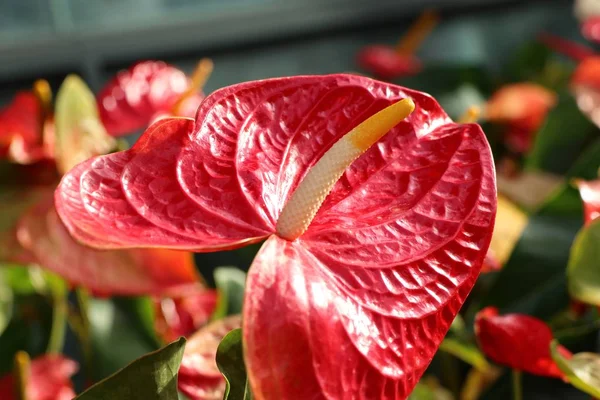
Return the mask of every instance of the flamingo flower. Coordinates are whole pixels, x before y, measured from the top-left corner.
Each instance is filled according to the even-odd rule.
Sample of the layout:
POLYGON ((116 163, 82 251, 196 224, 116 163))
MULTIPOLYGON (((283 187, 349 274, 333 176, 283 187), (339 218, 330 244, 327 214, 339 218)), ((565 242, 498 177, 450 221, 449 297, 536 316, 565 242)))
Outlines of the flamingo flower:
MULTIPOLYGON (((564 378, 563 374, 553 360, 550 353, 550 344, 554 338, 550 329, 542 320, 523 314, 508 314, 501 316, 495 307, 487 307, 478 313, 475 320, 475 333, 482 351, 491 359, 500 364, 508 366, 514 369, 536 375, 549 377, 564 378)), ((559 351, 566 357, 570 357, 571 353, 561 345, 559 351)))
POLYGON ((179 372, 178 384, 179 390, 191 400, 222 400, 225 388, 225 381, 217 366, 215 358, 218 346, 223 337, 232 330, 241 327, 241 318, 238 314, 215 321, 201 329, 189 338, 187 342, 179 372))
POLYGON ((576 0, 574 6, 574 11, 575 15, 579 20, 581 24, 581 32, 586 39, 598 43, 600 42, 600 3, 596 0, 576 0))
POLYGON ((176 340, 182 336, 187 337, 195 332, 207 323, 216 308, 218 297, 217 291, 212 290, 208 290, 202 287, 192 287, 182 291, 176 295, 160 299, 155 299, 155 329, 158 335, 166 344, 176 340))
POLYGON ((193 117, 197 108, 204 97, 201 90, 212 71, 212 61, 203 58, 199 63, 192 77, 188 78, 184 72, 162 61, 144 61, 135 64, 128 69, 120 72, 100 91, 98 98, 99 113, 101 119, 109 134, 116 136, 126 135, 147 127, 149 123, 158 118, 171 115, 193 117))
POLYGON ((413 54, 437 24, 439 19, 436 13, 430 11, 424 13, 413 25, 395 47, 380 45, 367 46, 358 53, 357 58, 357 62, 361 68, 374 74, 374 75, 383 79, 392 79, 415 74, 419 72, 422 68, 422 62, 413 54))
MULTIPOLYGON (((76 396, 70 378, 78 371, 78 366, 76 362, 59 355, 44 355, 31 361, 25 390, 27 400, 71 400, 76 396)), ((13 373, 0 378, 0 397, 4 400, 15 400, 19 398, 17 395, 17 386, 13 373)))
POLYGON ((534 135, 544 122, 548 112, 557 103, 557 97, 555 93, 537 84, 526 82, 506 85, 502 87, 492 95, 486 106, 486 120, 507 124, 506 143, 511 149, 519 153, 523 153, 529 150, 533 142, 534 135))
POLYGON ((544 34, 540 36, 540 40, 550 48, 569 57, 578 63, 576 68, 571 77, 570 82, 570 89, 576 99, 579 108, 595 125, 600 126, 600 56, 588 47, 548 34, 544 34))
POLYGON ((600 179, 591 181, 577 180, 574 182, 579 190, 581 198, 583 202, 584 210, 584 216, 585 224, 588 225, 596 218, 600 217, 600 179))
POLYGON ((406 398, 423 373, 477 277, 490 242, 496 207, 495 176, 490 148, 479 125, 454 123, 431 96, 351 74, 279 78, 245 83, 217 90, 203 101, 194 120, 170 118, 152 124, 131 150, 91 159, 66 174, 56 192, 56 208, 72 235, 88 244, 104 248, 143 246, 179 248, 205 252, 230 249, 265 240, 251 267, 247 281, 243 311, 243 333, 245 360, 253 393, 257 399, 406 398))
MULTIPOLYGON (((22 164, 28 164, 52 157, 52 151, 49 134, 44 134, 45 122, 44 104, 34 91, 23 91, 17 93, 11 103, 0 111, 0 159, 7 158, 11 161, 22 164)), ((48 83, 44 81, 38 81, 35 86, 40 87, 48 83)), ((51 129, 50 125, 45 128, 51 129)))

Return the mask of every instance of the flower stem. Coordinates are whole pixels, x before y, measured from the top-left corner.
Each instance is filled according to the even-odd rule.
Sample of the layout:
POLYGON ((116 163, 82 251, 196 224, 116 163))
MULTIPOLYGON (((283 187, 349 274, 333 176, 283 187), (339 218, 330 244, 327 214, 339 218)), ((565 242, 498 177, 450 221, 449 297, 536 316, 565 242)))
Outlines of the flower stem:
POLYGON ((67 325, 68 313, 68 307, 67 290, 64 281, 57 277, 49 277, 49 283, 50 293, 52 298, 53 308, 52 323, 49 341, 47 347, 47 353, 61 353, 64 346, 67 325))
POLYGON ((26 352, 22 351, 18 351, 15 355, 14 362, 14 374, 15 380, 14 380, 16 388, 15 392, 17 396, 17 400, 27 400, 27 394, 26 392, 30 369, 30 360, 29 356, 26 352))
POLYGON ((513 400, 523 400, 522 387, 522 373, 520 370, 514 369, 512 371, 513 397, 513 400))

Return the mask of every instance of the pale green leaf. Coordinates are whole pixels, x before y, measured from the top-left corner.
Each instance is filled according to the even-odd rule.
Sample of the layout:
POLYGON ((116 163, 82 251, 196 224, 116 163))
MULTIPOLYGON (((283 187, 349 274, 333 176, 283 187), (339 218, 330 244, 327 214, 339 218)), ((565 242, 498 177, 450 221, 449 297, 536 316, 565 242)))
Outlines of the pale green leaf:
POLYGON ((555 339, 551 344, 550 347, 552 357, 561 371, 565 374, 571 385, 595 398, 600 398, 600 355, 593 353, 578 353, 574 355, 569 359, 565 358, 558 349, 559 345, 555 339))

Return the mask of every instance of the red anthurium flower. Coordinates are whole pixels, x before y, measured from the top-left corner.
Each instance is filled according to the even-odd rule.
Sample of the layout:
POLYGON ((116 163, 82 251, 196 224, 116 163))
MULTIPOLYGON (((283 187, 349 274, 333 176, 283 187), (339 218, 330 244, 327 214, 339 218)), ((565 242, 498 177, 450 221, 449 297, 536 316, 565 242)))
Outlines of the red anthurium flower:
POLYGON ((590 120, 598 126, 600 126, 600 56, 595 54, 593 50, 580 44, 573 42, 548 34, 544 34, 539 38, 549 47, 571 58, 578 63, 571 77, 570 84, 570 88, 577 101, 578 106, 583 113, 587 115, 590 120))
POLYGON ((438 23, 439 18, 436 13, 430 11, 424 13, 413 25, 404 37, 400 40, 395 48, 390 46, 380 45, 367 46, 358 53, 357 58, 358 65, 363 69, 372 73, 378 77, 384 79, 392 79, 415 74, 421 70, 422 66, 421 61, 413 55, 421 43, 429 34, 438 23))
MULTIPOLYGON (((76 396, 70 378, 78 371, 78 366, 76 362, 59 355, 45 355, 34 359, 31 363, 26 388, 27 400, 71 400, 76 396)), ((16 384, 13 375, 10 374, 0 378, 0 398, 4 400, 16 400, 18 397, 16 393, 16 384)))
POLYGON ((212 70, 212 62, 205 58, 199 64, 192 77, 188 78, 183 71, 161 61, 144 61, 135 64, 128 69, 120 72, 99 92, 98 101, 100 117, 107 130, 111 135, 118 136, 126 135, 147 127, 149 123, 165 116, 180 116, 193 117, 204 96, 200 91, 212 70))
POLYGON ((225 382, 215 360, 218 346, 223 337, 232 330, 241 327, 241 316, 235 315, 213 322, 192 335, 187 341, 178 377, 178 384, 179 390, 192 400, 222 400, 225 387, 225 382))
POLYGON ((405 76, 415 75, 422 70, 422 62, 414 55, 399 53, 395 48, 383 45, 373 45, 366 47, 359 52, 357 56, 357 62, 360 68, 370 72, 379 78, 389 80, 405 76))
POLYGON ((84 286, 97 295, 175 294, 180 293, 182 287, 193 286, 199 282, 191 253, 164 249, 134 249, 126 251, 99 251, 83 245, 73 239, 60 220, 55 210, 51 192, 22 216, 17 226, 17 238, 19 243, 28 253, 34 257, 35 263, 60 275, 72 284, 84 286))
MULTIPOLYGON (((500 364, 536 375, 561 378, 565 377, 553 360, 550 354, 550 342, 554 339, 551 330, 544 322, 536 318, 523 314, 508 314, 501 316, 495 307, 487 307, 478 313, 475 320, 475 332, 482 351, 491 359, 500 364)), ((562 346, 560 351, 566 356, 570 356, 570 352, 562 346)))
POLYGON ((587 225, 600 216, 600 179, 592 181, 576 180, 574 181, 580 192, 584 207, 584 216, 585 224, 587 225))
POLYGON ((595 17, 591 17, 584 21, 581 25, 581 32, 585 38, 593 42, 600 43, 600 15, 595 17))
POLYGON ((0 111, 0 158, 7 158, 17 163, 28 164, 48 157, 48 151, 43 142, 42 127, 43 129, 43 110, 39 100, 33 92, 27 92, 18 92, 11 103, 0 111))
POLYGON ((507 144, 516 152, 526 152, 531 146, 534 134, 541 126, 545 119, 548 112, 557 102, 557 97, 555 93, 537 84, 526 82, 506 85, 495 92, 489 100, 486 107, 486 119, 493 122, 505 123, 509 128, 506 137, 507 144))
POLYGON ((159 299, 155 299, 155 328, 159 336, 167 343, 171 342, 182 336, 189 336, 207 323, 214 311, 216 307, 218 296, 216 291, 200 287, 192 287, 177 294, 176 296, 159 299))
POLYGON ((591 41, 600 42, 600 3, 596 0, 575 0, 574 13, 581 23, 581 31, 584 37, 591 41))
POLYGON ((482 266, 481 273, 487 273, 494 272, 498 271, 502 269, 502 265, 495 256, 492 250, 490 249, 489 248, 485 258, 482 266))
POLYGON ((433 98, 426 94, 358 76, 339 75, 280 78, 239 84, 216 91, 202 102, 195 120, 165 119, 151 126, 131 150, 100 157, 81 164, 64 177, 56 193, 57 208, 68 229, 78 239, 98 247, 162 246, 207 251, 228 249, 267 239, 250 269, 245 293, 243 326, 246 362, 254 395, 259 399, 285 399, 339 397, 406 398, 421 376, 477 278, 490 241, 496 206, 493 160, 485 136, 477 124, 454 124, 433 98))

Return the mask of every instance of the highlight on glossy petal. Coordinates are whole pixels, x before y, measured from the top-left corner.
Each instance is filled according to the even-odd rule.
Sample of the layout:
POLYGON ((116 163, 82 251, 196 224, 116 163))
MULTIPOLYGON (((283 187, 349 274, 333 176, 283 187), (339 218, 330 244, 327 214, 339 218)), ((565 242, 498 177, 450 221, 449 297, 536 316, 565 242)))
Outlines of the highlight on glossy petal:
POLYGON ((215 358, 219 344, 223 337, 232 330, 241 327, 241 316, 235 315, 211 323, 197 332, 188 339, 179 372, 179 390, 191 400, 221 400, 225 389, 225 381, 217 366, 215 358))
MULTIPOLYGON (((512 314, 500 315, 495 307, 487 307, 478 313, 475 320, 475 333, 481 349, 489 358, 499 364, 536 375, 559 378, 563 378, 564 374, 558 367, 550 355, 550 344, 553 339, 553 335, 549 327, 542 320, 523 314, 512 314)), ((570 354, 567 349, 563 349, 564 354, 570 354)))
MULTIPOLYGON (((70 400, 74 398, 75 394, 71 380, 71 377, 77 372, 79 368, 76 362, 59 355, 43 355, 31 361, 26 386, 27 400, 70 400)), ((14 374, 8 374, 0 379, 0 394, 3 400, 19 400, 14 391, 16 384, 14 374)))
POLYGON ((69 75, 62 84, 56 96, 55 123, 55 156, 59 172, 65 173, 79 163, 93 156, 104 154, 115 148, 116 144, 115 140, 108 135, 99 118, 96 102, 93 94, 81 78, 75 75, 69 75))
POLYGON ((276 226, 277 234, 285 239, 294 240, 305 232, 325 199, 346 168, 363 153, 379 140, 391 129, 411 114, 416 106, 411 99, 403 99, 370 117, 354 128, 333 145, 311 169, 293 194, 283 209, 276 226))
POLYGON ((569 383, 576 388, 590 395, 594 398, 600 398, 600 354, 586 352, 573 354, 565 353, 563 347, 559 344, 557 340, 553 340, 550 346, 552 357, 560 369, 565 375, 569 383))

